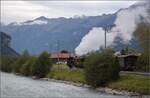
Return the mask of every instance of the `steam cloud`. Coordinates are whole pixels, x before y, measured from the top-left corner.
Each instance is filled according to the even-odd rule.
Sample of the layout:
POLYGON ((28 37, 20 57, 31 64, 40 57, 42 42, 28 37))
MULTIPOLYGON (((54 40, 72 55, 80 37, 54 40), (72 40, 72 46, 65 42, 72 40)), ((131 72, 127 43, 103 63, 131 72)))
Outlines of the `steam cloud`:
MULTIPOLYGON (((114 45, 114 41, 116 37, 120 37, 123 41, 125 43, 129 43, 132 38, 134 32, 137 26, 137 24, 141 22, 141 16, 144 20, 148 20, 149 14, 147 10, 149 9, 149 1, 145 1, 138 3, 129 7, 129 8, 122 10, 121 10, 117 13, 117 17, 114 24, 117 25, 111 29, 110 33, 107 33, 107 46, 112 46, 114 45), (112 31, 114 32, 111 32, 112 31)), ((104 47, 104 31, 100 26, 99 28, 95 27, 86 34, 82 39, 79 45, 75 50, 78 55, 83 55, 93 51, 99 50, 102 47, 104 47)))

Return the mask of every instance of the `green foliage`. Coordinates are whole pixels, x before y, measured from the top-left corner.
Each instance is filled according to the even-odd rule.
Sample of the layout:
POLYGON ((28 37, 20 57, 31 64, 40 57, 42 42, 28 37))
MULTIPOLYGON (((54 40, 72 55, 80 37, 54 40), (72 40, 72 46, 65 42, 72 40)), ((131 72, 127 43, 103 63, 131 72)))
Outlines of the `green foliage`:
POLYGON ((142 71, 150 72, 148 71, 150 70, 149 63, 149 54, 144 53, 138 58, 137 63, 137 70, 142 71))
POLYGON ((59 80, 72 81, 72 82, 81 83, 85 83, 84 74, 83 70, 79 69, 76 69, 70 70, 68 66, 66 65, 53 65, 52 69, 50 73, 48 73, 47 77, 52 78, 59 80))
POLYGON ((138 70, 147 71, 149 71, 149 54, 150 56, 149 51, 150 36, 150 23, 147 23, 143 22, 139 24, 138 25, 138 26, 135 32, 135 34, 138 39, 138 40, 140 43, 141 48, 143 49, 142 56, 140 56, 137 62, 138 70))
POLYGON ((36 69, 35 71, 36 67, 35 69, 36 65, 36 64, 38 57, 34 56, 32 56, 29 62, 30 68, 29 73, 30 71, 30 75, 35 75, 36 69))
POLYGON ((148 94, 146 95, 150 94, 149 90, 150 90, 149 86, 150 88, 149 80, 150 82, 150 77, 146 76, 131 75, 122 75, 119 77, 121 78, 116 81, 112 81, 109 85, 108 87, 115 89, 122 90, 126 90, 132 92, 136 92, 142 94, 148 94))
MULTIPOLYGON (((150 77, 145 76, 131 75, 120 75, 120 78, 116 80, 110 81, 107 86, 108 87, 112 88, 113 89, 121 90, 125 90, 133 92, 136 92, 140 94, 149 94, 149 85, 150 77)), ((53 65, 52 70, 47 76, 47 77, 56 79, 61 80, 70 81, 80 83, 86 83, 84 74, 83 70, 79 69, 71 70, 65 65, 53 65)))
POLYGON ((19 73, 26 76, 33 75, 34 75, 40 78, 43 77, 45 77, 50 70, 51 68, 51 61, 49 57, 49 54, 47 52, 43 52, 38 58, 34 56, 30 56, 28 52, 29 51, 24 51, 22 55, 15 59, 9 57, 5 57, 1 58, 1 70, 3 71, 10 72, 12 71, 16 73, 19 73))
POLYGON ((28 52, 29 51, 24 51, 22 55, 20 57, 19 56, 17 60, 13 65, 13 71, 17 73, 20 73, 21 71, 21 67, 29 60, 30 56, 28 52))
POLYGON ((2 56, 4 57, 1 57, 1 60, 0 58, 1 62, 0 67, 2 71, 7 72, 11 72, 12 70, 12 64, 13 62, 14 64, 15 58, 10 57, 6 56, 2 56))
POLYGON ((85 76, 87 83, 93 86, 93 87, 102 86, 108 83, 109 81, 114 80, 119 78, 119 73, 120 69, 119 67, 118 60, 113 56, 113 52, 111 51, 105 51, 101 53, 96 52, 91 54, 86 58, 84 66, 85 66, 85 76))
POLYGON ((140 41, 140 46, 141 46, 144 52, 149 53, 148 50, 149 52, 149 46, 150 40, 149 35, 150 37, 150 23, 147 23, 143 22, 139 24, 138 25, 136 29, 135 34, 135 35, 138 39, 139 43, 140 41))
POLYGON ((132 48, 128 46, 124 49, 124 53, 126 54, 130 54, 137 53, 137 50, 132 48))
POLYGON ((52 65, 51 61, 49 57, 50 57, 48 53, 47 52, 43 52, 37 59, 36 62, 33 67, 33 74, 40 78, 43 77, 45 77, 48 73, 50 70, 52 65))
POLYGON ((75 67, 80 68, 84 68, 84 65, 85 57, 81 57, 77 60, 76 61, 75 67))
POLYGON ((73 57, 69 57, 67 60, 67 64, 70 69, 74 67, 76 64, 76 62, 74 58, 73 57))
POLYGON ((26 76, 33 75, 33 70, 34 68, 33 67, 36 61, 37 57, 32 56, 30 57, 29 58, 22 66, 20 70, 21 74, 25 75, 26 76))

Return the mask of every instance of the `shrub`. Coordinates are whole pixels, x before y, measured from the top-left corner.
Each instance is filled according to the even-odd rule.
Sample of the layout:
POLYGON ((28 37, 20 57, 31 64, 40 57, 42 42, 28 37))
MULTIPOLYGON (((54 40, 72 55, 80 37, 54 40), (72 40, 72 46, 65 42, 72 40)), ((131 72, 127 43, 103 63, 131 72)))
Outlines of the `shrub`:
POLYGON ((37 77, 41 78, 46 76, 50 70, 52 65, 51 62, 50 57, 49 59, 50 55, 46 52, 43 52, 37 59, 35 64, 34 65, 32 71, 33 69, 33 75, 37 76, 37 77))
POLYGON ((147 71, 148 73, 149 69, 149 56, 150 50, 149 52, 150 48, 149 46, 150 40, 149 36, 150 34, 150 23, 145 21, 142 21, 142 22, 138 24, 136 29, 134 33, 135 35, 135 37, 137 37, 139 44, 143 53, 139 58, 137 62, 138 68, 138 70, 143 71, 147 71))
POLYGON ((73 57, 69 57, 67 60, 67 65, 70 69, 74 67, 76 64, 76 62, 74 58, 73 57))
POLYGON ((20 73, 26 76, 33 75, 33 67, 35 63, 37 58, 33 56, 31 56, 28 61, 25 62, 22 66, 20 71, 22 72, 20 73))
POLYGON ((22 55, 19 57, 18 57, 16 61, 13 65, 13 71, 17 73, 20 73, 21 71, 21 67, 29 60, 30 56, 28 52, 26 51, 24 51, 22 55))
POLYGON ((83 57, 79 58, 76 62, 75 67, 80 68, 84 68, 84 65, 85 57, 83 57))
POLYGON ((144 53, 138 58, 137 63, 137 70, 142 71, 150 72, 149 71, 149 53, 144 53))
POLYGON ((1 57, 0 61, 1 59, 1 65, 0 63, 1 67, 0 65, 1 71, 7 72, 11 72, 12 70, 12 63, 14 63, 15 59, 16 58, 8 57, 8 56, 5 56, 1 57))
POLYGON ((30 66, 29 65, 30 70, 29 71, 30 75, 34 75, 35 71, 35 66, 37 59, 38 58, 34 56, 32 57, 31 58, 28 63, 30 66))
POLYGON ((109 52, 105 52, 99 53, 98 52, 90 54, 85 60, 84 67, 85 65, 85 78, 88 84, 89 84, 94 87, 101 86, 103 86, 109 82, 109 81, 114 80, 119 78, 119 72, 120 68, 119 67, 118 60, 114 57, 112 53, 108 51, 109 52))

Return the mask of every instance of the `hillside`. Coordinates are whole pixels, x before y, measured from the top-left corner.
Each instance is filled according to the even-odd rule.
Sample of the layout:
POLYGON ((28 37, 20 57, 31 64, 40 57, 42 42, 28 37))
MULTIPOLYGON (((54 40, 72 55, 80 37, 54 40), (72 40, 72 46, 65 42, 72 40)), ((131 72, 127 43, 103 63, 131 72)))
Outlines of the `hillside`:
POLYGON ((104 14, 100 16, 91 16, 85 17, 87 16, 82 17, 66 18, 62 17, 58 18, 47 18, 43 16, 39 17, 35 19, 26 21, 21 23, 11 23, 7 25, 2 25, 1 27, 1 31, 5 32, 11 35, 12 39, 12 47, 17 50, 15 51, 21 52, 25 49, 27 49, 33 54, 38 54, 44 50, 47 50, 51 52, 55 52, 64 49, 68 49, 66 50, 72 51, 77 47, 84 35, 88 33, 88 31, 92 29, 94 27, 103 27, 107 25, 112 25, 114 22, 116 18, 116 14, 110 14, 106 15, 104 14))

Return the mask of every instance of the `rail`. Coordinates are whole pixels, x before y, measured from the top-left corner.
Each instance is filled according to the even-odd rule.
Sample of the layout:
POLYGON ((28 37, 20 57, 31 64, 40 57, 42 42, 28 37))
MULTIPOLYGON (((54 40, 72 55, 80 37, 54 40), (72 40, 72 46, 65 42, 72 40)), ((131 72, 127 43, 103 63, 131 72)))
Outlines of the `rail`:
POLYGON ((150 72, 137 72, 125 71, 121 71, 120 74, 128 74, 141 75, 146 76, 150 76, 150 72))

